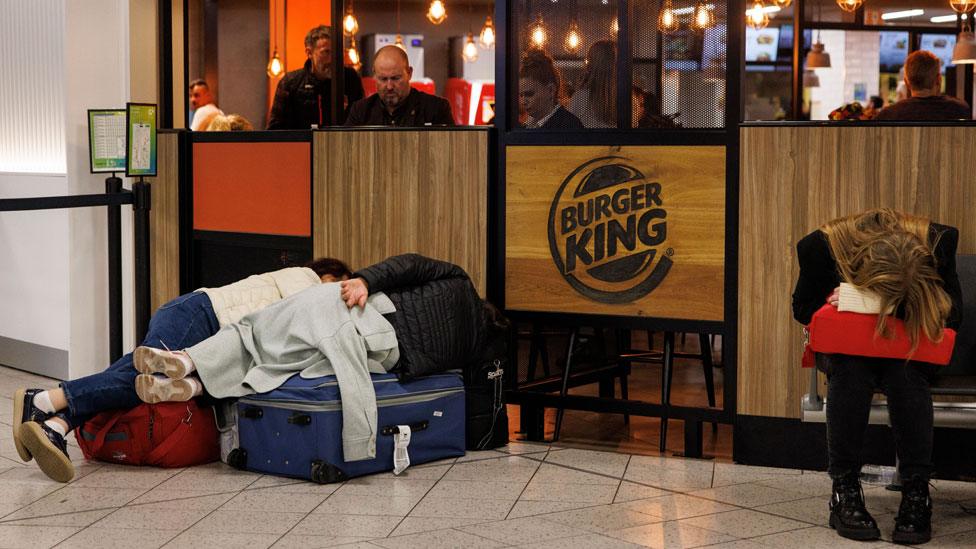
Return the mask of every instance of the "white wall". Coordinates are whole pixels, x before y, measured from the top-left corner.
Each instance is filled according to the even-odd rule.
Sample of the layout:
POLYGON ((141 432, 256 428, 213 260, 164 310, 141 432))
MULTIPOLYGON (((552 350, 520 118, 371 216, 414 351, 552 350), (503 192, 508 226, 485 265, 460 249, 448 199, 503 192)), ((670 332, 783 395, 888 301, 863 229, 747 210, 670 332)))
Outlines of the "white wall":
MULTIPOLYGON (((46 27, 46 31, 32 33, 32 39, 41 43, 26 42, 24 46, 49 54, 48 63, 35 60, 20 71, 39 71, 44 81, 43 92, 8 95, 12 79, 2 80, 4 102, 16 104, 13 112, 28 113, 33 120, 29 126, 8 124, 9 116, 0 127, 0 142, 11 137, 23 139, 35 129, 61 134, 61 151, 48 152, 40 162, 16 167, 18 173, 0 173, 0 196, 7 198, 104 193, 104 175, 89 174, 87 109, 123 107, 130 96, 130 1, 141 12, 154 13, 155 3, 142 0, 39 0, 30 2, 0 0, 0 27, 7 28, 12 20, 18 28, 46 27), (43 166, 60 166, 61 174, 48 175, 23 173, 51 171, 43 166), (51 113, 60 113, 60 120, 54 120, 51 113)), ((75 378, 103 370, 108 364, 107 224, 105 207, 82 209, 0 213, 0 326, 0 345, 6 343, 19 362, 7 365, 33 371, 30 354, 23 352, 26 344, 69 351, 56 356, 66 363, 43 371, 54 376, 75 378)), ((123 207, 123 299, 125 348, 133 345, 132 301, 131 208, 123 207)), ((140 57, 140 70, 155 76, 155 35, 140 34, 133 51, 152 51, 140 57)), ((12 68, 7 57, 23 39, 15 32, 0 33, 1 73, 12 68)), ((14 160, 24 158, 0 147, 0 164, 14 165, 14 160)), ((154 76, 150 84, 140 80, 140 89, 156 90, 154 76)), ((135 98, 142 101, 155 101, 155 91, 135 98)))
POLYGON ((820 78, 820 87, 811 89, 811 120, 826 120, 831 111, 855 100, 854 93, 856 83, 865 85, 865 100, 879 93, 880 38, 878 32, 856 31, 839 31, 823 30, 821 36, 827 53, 831 55, 831 68, 815 69, 820 78), (847 51, 857 52, 854 55, 846 55, 847 51))

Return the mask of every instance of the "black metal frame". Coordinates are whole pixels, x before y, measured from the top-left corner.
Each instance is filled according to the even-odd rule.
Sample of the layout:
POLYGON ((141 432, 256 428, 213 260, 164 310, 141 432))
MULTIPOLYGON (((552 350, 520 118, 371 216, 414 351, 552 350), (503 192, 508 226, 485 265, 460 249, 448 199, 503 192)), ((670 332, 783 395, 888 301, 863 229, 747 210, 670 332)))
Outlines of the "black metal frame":
MULTIPOLYGON (((594 325, 624 328, 715 333, 723 335, 724 362, 723 407, 718 410, 600 397, 550 394, 516 388, 515 376, 510 376, 508 401, 522 406, 522 413, 531 424, 540 421, 542 408, 551 407, 598 412, 681 419, 685 420, 687 454, 701 456, 701 422, 734 423, 736 407, 736 377, 738 285, 737 267, 739 166, 739 124, 741 120, 741 76, 744 26, 732 23, 743 9, 742 0, 728 0, 725 128, 718 129, 630 129, 629 109, 618 109, 618 119, 622 117, 620 111, 627 110, 626 119, 617 121, 623 129, 588 130, 572 132, 515 129, 518 61, 518 40, 514 32, 517 0, 504 0, 495 2, 496 41, 496 89, 499 97, 495 107, 497 133, 493 143, 496 153, 496 183, 491 199, 494 206, 494 226, 490 248, 493 259, 489 265, 489 296, 504 308, 505 247, 506 147, 525 145, 668 145, 687 146, 720 145, 726 147, 726 173, 724 322, 660 318, 628 317, 607 315, 551 313, 505 310, 514 321, 539 322, 549 325, 594 325)), ((618 104, 630 105, 631 74, 630 6, 636 0, 618 0, 618 104)), ((530 438, 542 434, 530 431, 530 438)))
POLYGON ((151 310, 149 285, 150 277, 149 238, 150 184, 140 181, 134 183, 131 191, 122 188, 122 180, 116 177, 108 177, 106 181, 106 193, 99 194, 6 199, 0 199, 0 212, 79 208, 104 206, 108 208, 107 215, 108 235, 109 333, 110 358, 113 362, 122 356, 122 320, 121 205, 132 204, 134 216, 135 310, 136 338, 140 342, 147 332, 151 310))

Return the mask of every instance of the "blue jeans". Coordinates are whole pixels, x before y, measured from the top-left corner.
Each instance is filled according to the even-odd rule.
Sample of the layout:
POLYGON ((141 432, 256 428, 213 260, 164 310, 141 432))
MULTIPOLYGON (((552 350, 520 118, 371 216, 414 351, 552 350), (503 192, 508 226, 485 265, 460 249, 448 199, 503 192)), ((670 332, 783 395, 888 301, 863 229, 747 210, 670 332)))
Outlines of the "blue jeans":
MULTIPOLYGON (((132 353, 128 353, 100 373, 61 383, 68 405, 68 421, 72 429, 77 427, 99 412, 116 409, 130 409, 142 403, 135 390, 134 381, 139 372, 133 366, 132 353)), ((192 292, 178 297, 160 307, 151 319, 146 336, 141 345, 155 348, 177 350, 194 345, 219 332, 219 324, 208 296, 202 292, 192 292)))

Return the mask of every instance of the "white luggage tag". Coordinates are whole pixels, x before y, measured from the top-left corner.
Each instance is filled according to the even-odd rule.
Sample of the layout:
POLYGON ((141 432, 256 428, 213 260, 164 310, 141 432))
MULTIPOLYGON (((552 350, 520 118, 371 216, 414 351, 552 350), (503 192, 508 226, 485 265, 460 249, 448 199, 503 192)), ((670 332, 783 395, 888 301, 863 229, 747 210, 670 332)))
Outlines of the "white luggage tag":
POLYGON ((410 461, 408 453, 408 447, 411 437, 411 430, 409 425, 397 425, 398 432, 393 435, 394 439, 394 448, 393 459, 394 469, 393 471, 395 475, 399 475, 410 465, 410 461))

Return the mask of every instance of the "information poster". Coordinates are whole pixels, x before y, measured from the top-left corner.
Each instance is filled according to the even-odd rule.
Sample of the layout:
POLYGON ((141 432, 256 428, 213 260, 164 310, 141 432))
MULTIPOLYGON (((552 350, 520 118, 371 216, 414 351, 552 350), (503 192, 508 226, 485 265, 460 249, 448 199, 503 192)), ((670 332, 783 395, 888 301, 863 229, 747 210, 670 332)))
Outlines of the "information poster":
POLYGON ((90 156, 90 169, 92 173, 104 173, 121 172, 126 169, 126 111, 122 109, 89 109, 88 114, 89 144, 90 156))
POLYGON ((127 103, 126 115, 126 176, 155 176, 157 172, 157 106, 153 104, 127 103))

